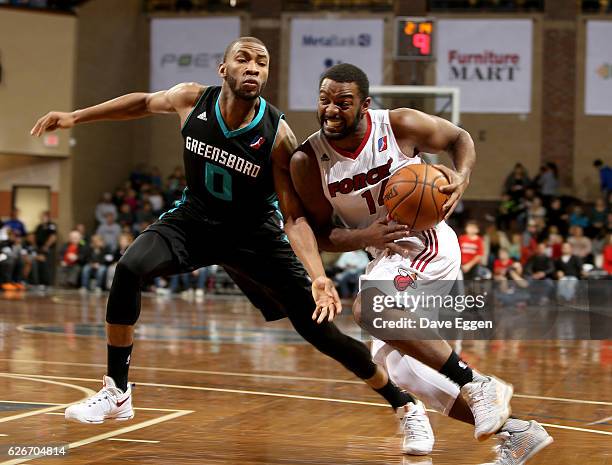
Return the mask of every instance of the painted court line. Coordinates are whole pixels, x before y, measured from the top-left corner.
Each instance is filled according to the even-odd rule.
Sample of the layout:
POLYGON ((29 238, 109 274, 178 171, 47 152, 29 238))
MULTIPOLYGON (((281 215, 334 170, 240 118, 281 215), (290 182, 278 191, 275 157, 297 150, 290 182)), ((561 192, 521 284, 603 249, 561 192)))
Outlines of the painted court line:
MULTIPOLYGON (((323 378, 277 375, 216 371, 177 369, 171 368, 130 366, 130 370, 144 370, 166 372, 188 373, 221 376, 253 378, 260 378, 301 381, 308 381, 343 384, 355 384, 362 385, 363 381, 323 378)), ((575 403, 612 406, 612 402, 567 398, 554 397, 520 394, 515 393, 513 397, 518 398, 575 403)), ((100 364, 91 364, 71 362, 60 362, 36 360, 12 359, 0 358, 0 361, 10 361, 23 363, 46 364, 54 365, 75 366, 96 367, 106 368, 106 365, 100 364)))
MULTIPOLYGON (((82 400, 87 398, 95 394, 95 391, 90 389, 75 385, 51 380, 47 378, 42 378, 38 375, 34 376, 22 375, 6 373, 0 373, 0 376, 5 378, 23 380, 35 382, 40 382, 57 385, 74 389, 79 390, 85 394, 85 396, 82 400)), ((71 404, 72 403, 61 404, 40 409, 0 418, 0 423, 3 423, 46 413, 63 408, 71 404)))
POLYGON ((118 438, 109 438, 108 441, 117 441, 130 442, 147 443, 151 443, 155 444, 161 442, 158 440, 144 440, 138 439, 118 438))
MULTIPOLYGON (((142 422, 88 438, 68 444, 68 449, 75 449, 82 446, 107 439, 154 425, 167 421, 192 413, 194 412, 190 410, 178 410, 173 413, 166 414, 160 417, 142 422)), ((27 462, 38 458, 42 458, 42 456, 31 456, 21 459, 15 459, 3 462, 0 462, 0 465, 15 465, 27 462)))
MULTIPOLYGON (((144 370, 166 372, 199 374, 220 376, 275 379, 284 380, 306 381, 323 382, 328 383, 363 384, 363 381, 308 377, 264 374, 236 372, 179 369, 171 368, 139 366, 130 366, 130 370, 144 370)), ((10 361, 22 363, 47 364, 52 365, 75 366, 80 366, 106 369, 106 364, 93 364, 70 362, 58 362, 35 360, 0 359, 0 361, 10 361)))
MULTIPOLYGON (((199 386, 176 385, 156 383, 138 383, 139 385, 144 386, 203 391, 228 393, 275 397, 328 402, 351 404, 375 406, 388 408, 388 404, 363 401, 358 401, 342 399, 311 396, 306 396, 259 391, 242 390, 199 386)), ((544 423, 540 424, 553 428, 572 430, 596 434, 607 435, 612 435, 612 432, 554 424, 544 423)), ((46 378, 70 380, 74 381, 97 382, 97 379, 64 377, 40 375, 33 375, 46 378)), ((429 409, 427 411, 434 411, 429 409)))

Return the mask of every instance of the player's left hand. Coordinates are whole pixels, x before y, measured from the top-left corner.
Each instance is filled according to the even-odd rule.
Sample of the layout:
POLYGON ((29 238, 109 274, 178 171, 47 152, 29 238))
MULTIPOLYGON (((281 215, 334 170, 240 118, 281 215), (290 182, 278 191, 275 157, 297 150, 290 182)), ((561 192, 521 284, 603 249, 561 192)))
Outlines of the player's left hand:
POLYGON ((341 313, 342 309, 341 301, 333 282, 331 279, 325 276, 320 276, 312 284, 312 294, 316 304, 316 308, 312 315, 312 319, 315 320, 319 324, 323 322, 326 318, 331 322, 337 314, 341 313))
POLYGON ((444 219, 446 220, 451 216, 469 183, 469 179, 467 175, 455 171, 441 164, 433 165, 445 174, 449 181, 448 185, 439 187, 439 191, 450 196, 444 204, 443 207, 443 211, 445 214, 444 219))

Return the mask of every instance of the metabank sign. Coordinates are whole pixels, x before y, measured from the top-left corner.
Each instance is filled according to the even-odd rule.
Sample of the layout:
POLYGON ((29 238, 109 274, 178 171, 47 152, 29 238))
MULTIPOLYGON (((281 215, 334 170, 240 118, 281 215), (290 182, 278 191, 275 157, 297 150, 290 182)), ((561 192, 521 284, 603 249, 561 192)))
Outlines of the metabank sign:
POLYGON ((461 88, 461 113, 529 113, 531 109, 532 55, 532 20, 438 20, 437 59, 437 85, 461 88))

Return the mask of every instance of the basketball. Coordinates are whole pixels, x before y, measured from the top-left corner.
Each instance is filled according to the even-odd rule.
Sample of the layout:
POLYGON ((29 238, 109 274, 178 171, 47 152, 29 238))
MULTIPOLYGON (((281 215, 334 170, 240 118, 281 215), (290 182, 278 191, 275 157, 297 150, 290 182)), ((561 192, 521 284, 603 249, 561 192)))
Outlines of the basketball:
POLYGON ((384 194, 384 202, 390 216, 397 222, 409 226, 410 230, 421 231, 432 228, 443 219, 442 206, 449 196, 439 191, 439 187, 449 184, 448 180, 443 172, 431 165, 425 164, 413 164, 401 168, 389 178, 384 194))

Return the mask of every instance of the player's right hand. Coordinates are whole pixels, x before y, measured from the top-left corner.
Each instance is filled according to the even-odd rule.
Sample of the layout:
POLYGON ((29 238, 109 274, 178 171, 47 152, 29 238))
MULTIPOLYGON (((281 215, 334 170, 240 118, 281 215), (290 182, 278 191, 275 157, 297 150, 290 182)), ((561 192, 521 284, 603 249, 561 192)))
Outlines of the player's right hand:
POLYGON ((49 132, 58 129, 65 129, 72 128, 75 124, 75 118, 73 113, 51 111, 39 119, 29 133, 34 136, 39 137, 45 132, 49 132))
POLYGON ((369 226, 363 230, 364 237, 366 246, 371 246, 381 250, 388 249, 391 253, 407 256, 408 251, 404 248, 395 243, 395 240, 402 239, 408 236, 410 233, 408 226, 400 224, 389 225, 387 219, 382 218, 377 220, 369 226))
POLYGON ((337 314, 341 313, 342 309, 341 301, 334 284, 332 280, 324 275, 315 279, 312 284, 312 294, 316 304, 316 308, 312 315, 312 319, 316 321, 319 325, 326 319, 331 322, 337 314))

